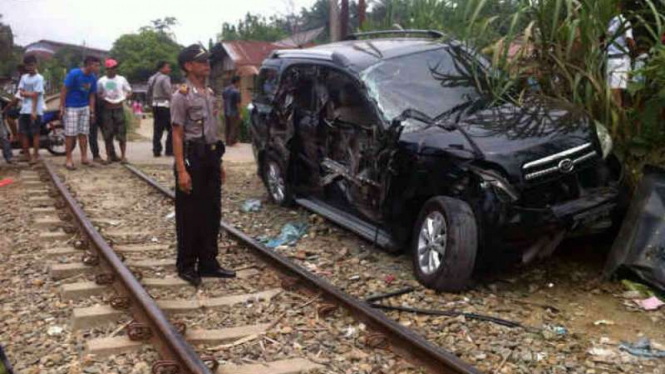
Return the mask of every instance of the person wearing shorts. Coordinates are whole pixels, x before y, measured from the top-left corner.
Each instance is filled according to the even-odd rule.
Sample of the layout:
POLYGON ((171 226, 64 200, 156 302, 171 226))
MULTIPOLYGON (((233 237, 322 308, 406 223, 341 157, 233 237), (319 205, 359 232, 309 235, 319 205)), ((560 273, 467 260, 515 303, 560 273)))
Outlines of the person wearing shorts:
POLYGON ((622 7, 622 2, 618 2, 619 9, 619 14, 611 20, 608 30, 608 35, 609 43, 607 49, 606 75, 607 83, 612 93, 614 100, 619 107, 623 107, 623 93, 627 88, 629 80, 629 75, 632 69, 631 64, 630 51, 634 46, 633 33, 631 23, 625 19, 621 13, 622 7))
POLYGON ((20 95, 23 99, 20 111, 19 122, 19 133, 24 154, 31 165, 36 163, 39 158, 41 116, 43 115, 44 103, 44 78, 36 72, 37 64, 37 58, 31 55, 25 57, 23 63, 27 73, 21 77, 18 88, 20 95), (29 148, 31 139, 34 150, 32 155, 30 155, 29 148))
POLYGON ((72 69, 65 79, 60 95, 60 113, 64 123, 66 142, 66 168, 70 170, 75 169, 72 155, 75 143, 77 137, 81 154, 81 163, 88 166, 93 166, 93 163, 88 159, 87 150, 87 144, 91 121, 95 121, 95 95, 97 87, 97 80, 95 75, 99 73, 100 65, 100 60, 93 56, 87 56, 84 61, 84 67, 72 69))
POLYGON ((122 76, 117 74, 118 61, 112 59, 106 59, 105 66, 107 75, 99 79, 97 86, 97 93, 102 105, 102 130, 105 142, 107 157, 107 162, 117 162, 126 163, 126 126, 124 114, 124 103, 131 95, 131 87, 126 79, 122 76), (114 137, 119 143, 122 158, 118 159, 115 153, 113 142, 114 137))

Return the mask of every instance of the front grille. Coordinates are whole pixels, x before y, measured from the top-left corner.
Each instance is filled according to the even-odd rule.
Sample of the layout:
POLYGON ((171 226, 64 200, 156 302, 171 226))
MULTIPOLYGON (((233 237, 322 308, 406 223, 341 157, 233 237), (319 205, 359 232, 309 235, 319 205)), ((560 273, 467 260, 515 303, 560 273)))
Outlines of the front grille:
POLYGON ((592 143, 587 143, 580 146, 569 149, 540 159, 529 162, 522 166, 525 181, 534 181, 556 174, 568 174, 572 172, 577 168, 586 162, 597 157, 599 153, 593 149, 592 143))

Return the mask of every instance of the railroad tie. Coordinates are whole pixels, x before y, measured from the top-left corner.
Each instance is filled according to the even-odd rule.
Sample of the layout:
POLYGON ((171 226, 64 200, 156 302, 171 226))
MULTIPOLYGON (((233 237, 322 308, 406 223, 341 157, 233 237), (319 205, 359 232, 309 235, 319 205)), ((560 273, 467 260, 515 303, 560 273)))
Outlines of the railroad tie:
POLYGON ((43 214, 56 213, 56 208, 51 206, 52 207, 36 207, 31 209, 31 212, 34 214, 43 214))
MULTIPOLYGON (((273 289, 250 294, 245 294, 214 298, 194 300, 157 300, 157 304, 163 312, 168 314, 183 313, 194 311, 204 308, 212 309, 244 303, 254 300, 269 300, 283 291, 280 289, 273 289)), ((71 325, 73 330, 77 330, 84 329, 115 321, 125 313, 115 309, 110 306, 102 306, 98 305, 91 307, 74 309, 72 321, 71 325)))
POLYGON ((70 235, 62 231, 54 231, 50 232, 40 232, 38 236, 38 240, 43 244, 49 245, 55 243, 53 242, 65 241, 69 239, 70 235))
MULTIPOLYGON (((259 324, 228 328, 209 330, 199 329, 186 332, 185 339, 192 344, 209 344, 213 345, 222 344, 226 344, 253 335, 264 334, 271 324, 259 324)), ((93 339, 86 342, 86 354, 93 354, 97 358, 126 353, 138 350, 143 343, 130 340, 127 336, 118 336, 93 339)))
POLYGON ((34 221, 34 226, 38 228, 47 229, 58 228, 64 226, 65 224, 59 217, 55 216, 46 216, 44 217, 36 218, 34 221))
MULTIPOLYGON (((94 282, 80 282, 65 284, 60 287, 60 294, 63 299, 68 300, 76 300, 103 293, 107 288, 107 286, 99 285, 94 282)), ((167 288, 190 287, 189 283, 179 278, 171 277, 165 278, 144 278, 141 282, 145 287, 152 288, 158 288, 162 289, 167 288)), ((260 273, 257 269, 247 269, 237 272, 237 279, 247 279, 260 273)), ((220 280, 211 278, 203 278, 203 284, 214 284, 220 280)))
POLYGON ((237 365, 229 364, 220 366, 216 374, 293 374, 306 373, 310 371, 323 369, 323 366, 303 358, 295 358, 293 359, 288 359, 261 364, 237 365))

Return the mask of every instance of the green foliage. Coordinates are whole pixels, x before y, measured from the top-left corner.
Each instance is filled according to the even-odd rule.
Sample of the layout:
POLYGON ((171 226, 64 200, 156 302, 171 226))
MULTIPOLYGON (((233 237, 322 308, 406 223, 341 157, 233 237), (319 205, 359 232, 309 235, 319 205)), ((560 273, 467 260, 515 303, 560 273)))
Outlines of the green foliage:
POLYGON ((121 63, 118 69, 119 74, 123 75, 131 82, 145 82, 155 71, 157 63, 162 60, 168 61, 174 67, 173 72, 173 78, 176 82, 181 79, 181 73, 177 68, 177 56, 181 48, 167 33, 151 28, 143 28, 139 33, 123 35, 114 42, 111 55, 121 63))
POLYGON ((11 27, 2 23, 2 16, 0 13, 0 76, 11 76, 16 72, 16 67, 21 61, 22 49, 19 47, 14 45, 14 36, 11 27))
POLYGON ((218 40, 230 41, 237 40, 252 40, 273 42, 284 38, 289 35, 289 24, 287 19, 276 16, 272 16, 268 18, 261 16, 252 14, 248 12, 243 20, 240 20, 235 24, 225 22, 222 26, 222 31, 218 36, 218 40))
MULTIPOLYGON (((665 91, 665 51, 660 42, 665 18, 659 8, 649 0, 643 0, 643 6, 625 14, 631 21, 643 45, 652 46, 652 57, 643 71, 644 82, 633 85, 630 90, 631 96, 622 106, 617 104, 606 82, 606 46, 619 35, 607 35, 608 23, 618 12, 618 0, 522 0, 519 8, 511 18, 511 27, 494 45, 492 60, 494 67, 505 73, 488 79, 475 78, 485 83, 484 92, 496 100, 506 100, 519 104, 526 97, 536 95, 560 101, 581 108, 595 121, 610 129, 617 150, 627 166, 633 181, 639 177, 640 166, 645 162, 664 162, 663 142, 665 138, 663 122, 665 91), (521 47, 517 54, 509 49, 517 45, 521 47), (537 83, 536 91, 526 82, 537 83), (517 25, 526 25, 523 30, 517 25)), ((493 20, 478 16, 488 2, 484 0, 469 0, 465 41, 471 46, 483 43, 482 36, 493 20)))

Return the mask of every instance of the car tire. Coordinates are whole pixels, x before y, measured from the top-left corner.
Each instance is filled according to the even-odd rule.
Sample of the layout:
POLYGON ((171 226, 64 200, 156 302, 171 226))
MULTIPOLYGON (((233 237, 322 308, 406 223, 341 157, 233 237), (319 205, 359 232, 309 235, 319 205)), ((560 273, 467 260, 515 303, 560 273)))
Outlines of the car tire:
POLYGON ((262 167, 262 177, 270 199, 275 204, 286 207, 293 205, 293 196, 291 191, 291 187, 287 180, 285 170, 284 163, 276 157, 269 155, 264 160, 262 167))
POLYGON ((423 206, 414 226, 411 250, 415 276, 424 286, 438 291, 457 292, 464 290, 468 285, 474 269, 478 246, 478 230, 475 216, 471 208, 466 202, 448 197, 439 196, 430 199, 423 206))

